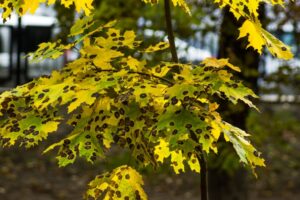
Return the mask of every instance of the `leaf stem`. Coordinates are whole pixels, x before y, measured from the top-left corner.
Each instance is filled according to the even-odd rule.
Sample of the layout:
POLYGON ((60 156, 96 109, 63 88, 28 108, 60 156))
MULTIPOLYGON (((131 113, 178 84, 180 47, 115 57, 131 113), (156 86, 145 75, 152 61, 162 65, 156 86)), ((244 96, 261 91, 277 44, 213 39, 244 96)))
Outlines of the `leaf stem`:
POLYGON ((170 1, 168 0, 164 0, 165 18, 166 25, 168 37, 169 43, 170 44, 170 48, 172 56, 172 61, 178 63, 178 59, 177 52, 176 50, 174 37, 172 23, 171 14, 170 1))

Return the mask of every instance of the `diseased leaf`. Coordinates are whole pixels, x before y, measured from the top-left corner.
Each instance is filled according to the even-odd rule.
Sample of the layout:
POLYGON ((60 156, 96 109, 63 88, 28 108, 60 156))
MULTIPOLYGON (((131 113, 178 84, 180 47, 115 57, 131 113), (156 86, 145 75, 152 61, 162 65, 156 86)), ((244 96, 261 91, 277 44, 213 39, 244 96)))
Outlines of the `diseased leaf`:
POLYGON ((227 123, 224 123, 223 126, 224 138, 232 143, 234 148, 239 156, 241 161, 252 168, 254 174, 256 174, 254 170, 256 166, 265 166, 264 159, 260 157, 260 153, 256 150, 246 138, 249 135, 242 130, 227 123))
POLYGON ((256 50, 261 54, 262 52, 263 46, 267 46, 267 47, 272 55, 278 58, 288 60, 293 58, 293 54, 291 52, 290 47, 284 44, 276 38, 271 34, 262 28, 260 23, 259 22, 255 22, 248 20, 246 20, 240 29, 240 33, 239 38, 245 37, 248 36, 249 45, 246 47, 252 47, 256 50))
MULTIPOLYGON (((24 15, 25 13, 29 12, 32 14, 34 13, 41 3, 43 3, 47 2, 48 5, 52 5, 57 1, 55 0, 7 0, 0 2, 0 8, 4 8, 4 12, 2 14, 2 18, 5 20, 10 17, 12 12, 15 11, 20 15, 24 15)), ((77 12, 81 12, 83 10, 86 15, 90 15, 91 11, 93 8, 92 4, 94 0, 61 0, 60 3, 67 8, 74 4, 77 12)))
POLYGON ((169 48, 169 43, 167 42, 160 42, 155 45, 152 45, 145 49, 146 54, 147 53, 151 53, 157 51, 163 50, 169 48))
POLYGON ((95 199, 134 199, 147 200, 147 196, 142 187, 144 183, 140 174, 135 170, 128 166, 124 165, 117 168, 110 172, 97 176, 94 180, 89 183, 89 188, 86 194, 86 199, 92 198, 95 199))

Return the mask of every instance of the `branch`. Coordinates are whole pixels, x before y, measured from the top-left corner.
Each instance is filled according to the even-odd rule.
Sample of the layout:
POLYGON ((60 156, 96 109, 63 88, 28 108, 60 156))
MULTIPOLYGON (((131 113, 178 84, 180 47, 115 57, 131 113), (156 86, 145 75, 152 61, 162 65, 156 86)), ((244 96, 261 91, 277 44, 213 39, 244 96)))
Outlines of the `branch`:
POLYGON ((200 164, 201 169, 200 167, 201 184, 201 200, 207 200, 209 199, 208 194, 208 176, 207 165, 206 161, 204 157, 204 154, 203 151, 201 155, 197 155, 198 160, 200 164))
POLYGON ((176 49, 175 44, 173 30, 171 16, 170 1, 168 0, 164 0, 165 16, 166 25, 168 37, 169 42, 170 46, 171 54, 172 54, 172 58, 173 62, 179 63, 178 62, 178 58, 176 49))
MULTIPOLYGON (((171 86, 175 85, 174 84, 173 82, 165 78, 157 76, 152 74, 148 74, 143 72, 132 71, 128 71, 129 74, 136 74, 145 76, 152 77, 158 79, 167 83, 171 86)), ((115 73, 120 71, 117 70, 104 70, 100 69, 95 66, 94 70, 96 70, 98 72, 113 72, 115 73)))

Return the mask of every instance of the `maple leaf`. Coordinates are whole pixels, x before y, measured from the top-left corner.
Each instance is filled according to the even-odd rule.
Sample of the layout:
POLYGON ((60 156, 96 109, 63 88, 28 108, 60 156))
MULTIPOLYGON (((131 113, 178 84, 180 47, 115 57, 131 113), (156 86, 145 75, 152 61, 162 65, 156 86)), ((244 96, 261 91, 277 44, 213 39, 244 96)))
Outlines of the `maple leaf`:
POLYGON ((154 51, 159 51, 169 48, 169 43, 167 42, 160 42, 154 45, 151 45, 144 50, 144 52, 149 53, 156 52, 154 51))
POLYGON ((262 28, 260 23, 251 21, 250 20, 246 20, 243 24, 240 29, 240 33, 239 38, 245 37, 248 36, 249 45, 246 47, 252 47, 258 51, 261 55, 263 46, 266 45, 272 55, 279 58, 287 60, 293 58, 293 54, 291 52, 290 47, 287 46, 277 39, 271 34, 262 28))
POLYGON ((230 141, 233 145, 233 146, 240 158, 241 162, 245 163, 246 164, 252 168, 254 174, 256 175, 254 170, 256 166, 265 166, 264 159, 260 157, 260 153, 256 150, 246 138, 246 137, 250 135, 248 134, 242 130, 227 123, 222 124, 224 125, 220 125, 223 127, 224 137, 226 141, 230 141))
POLYGON ((142 187, 144 183, 141 176, 137 171, 132 168, 128 166, 124 165, 117 168, 110 172, 97 176, 94 180, 89 183, 89 188, 86 194, 86 199, 92 198, 97 199, 110 199, 108 198, 115 199, 134 199, 147 200, 147 196, 142 187))

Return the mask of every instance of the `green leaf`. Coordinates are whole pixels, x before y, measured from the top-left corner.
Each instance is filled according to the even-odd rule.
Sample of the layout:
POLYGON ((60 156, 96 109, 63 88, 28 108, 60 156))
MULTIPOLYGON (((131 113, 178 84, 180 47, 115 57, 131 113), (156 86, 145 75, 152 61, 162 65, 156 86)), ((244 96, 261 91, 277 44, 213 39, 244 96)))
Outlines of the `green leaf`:
POLYGON ((264 159, 260 157, 260 153, 256 150, 246 138, 249 135, 242 130, 227 123, 223 123, 223 128, 224 136, 226 141, 230 141, 233 145, 233 146, 237 153, 240 158, 241 161, 252 168, 254 174, 256 174, 254 170, 256 166, 265 166, 264 159))

